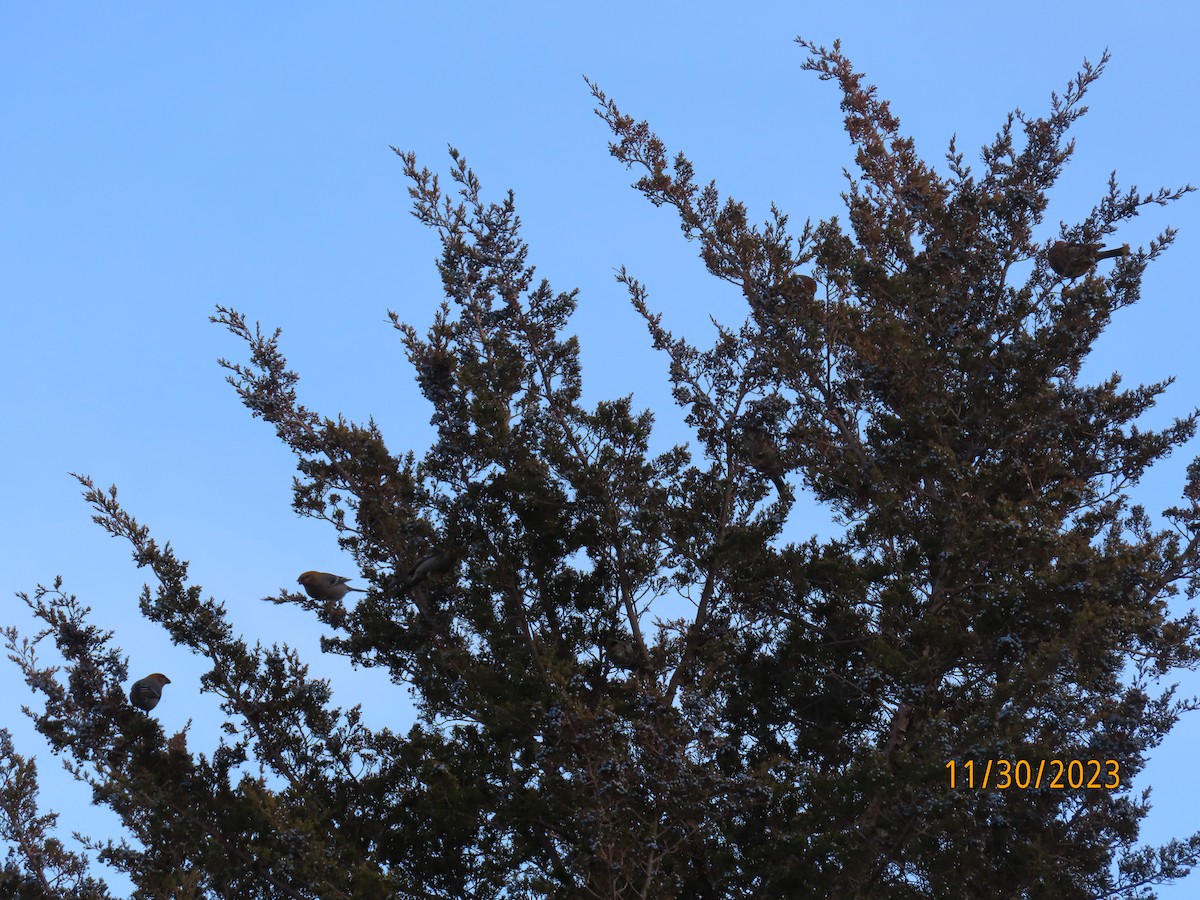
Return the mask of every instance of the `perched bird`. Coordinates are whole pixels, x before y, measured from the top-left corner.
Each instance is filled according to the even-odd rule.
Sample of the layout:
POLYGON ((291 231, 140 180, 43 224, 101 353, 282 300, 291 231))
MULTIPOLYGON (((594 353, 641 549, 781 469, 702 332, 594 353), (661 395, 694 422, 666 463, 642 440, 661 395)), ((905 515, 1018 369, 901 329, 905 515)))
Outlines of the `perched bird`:
POLYGON ((133 705, 142 710, 148 712, 158 704, 162 696, 162 690, 164 685, 171 683, 169 678, 160 673, 154 673, 134 682, 130 689, 130 700, 133 705))
POLYGON ((634 642, 630 639, 614 635, 606 641, 605 647, 609 660, 618 667, 632 670, 640 667, 641 656, 634 642))
POLYGON ((810 301, 814 298, 818 288, 817 282, 809 276, 797 274, 785 276, 780 283, 768 286, 757 282, 748 293, 748 297, 754 305, 767 312, 777 314, 797 311, 790 304, 797 303, 803 307, 803 301, 810 301))
POLYGON ((444 552, 440 548, 434 547, 417 561, 407 573, 408 578, 401 586, 400 590, 407 590, 432 576, 442 574, 450 570, 454 564, 457 557, 452 553, 444 552))
POLYGON ((1083 276, 1095 266, 1100 260, 1131 255, 1128 244, 1109 250, 1104 250, 1101 243, 1072 243, 1058 240, 1047 252, 1047 260, 1051 268, 1060 276, 1072 279, 1083 276))
POLYGON ((786 284, 786 291, 788 296, 795 296, 811 300, 816 294, 818 287, 816 280, 809 276, 797 274, 790 277, 786 284))
POLYGON ((365 590, 348 586, 348 578, 327 573, 309 570, 303 573, 298 577, 297 581, 311 598, 329 603, 339 601, 350 591, 365 592, 365 590))
POLYGON ((780 495, 791 494, 783 476, 786 470, 780 458, 778 449, 768 434, 760 428, 753 427, 746 430, 746 450, 750 465, 762 474, 772 480, 780 495))

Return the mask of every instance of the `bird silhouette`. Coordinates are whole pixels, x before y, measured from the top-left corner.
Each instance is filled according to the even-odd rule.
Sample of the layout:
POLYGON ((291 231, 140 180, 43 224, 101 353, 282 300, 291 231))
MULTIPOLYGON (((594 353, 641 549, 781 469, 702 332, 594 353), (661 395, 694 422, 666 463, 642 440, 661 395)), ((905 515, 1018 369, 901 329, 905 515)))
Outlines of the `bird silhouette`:
POLYGON ((771 479, 780 495, 790 495, 790 490, 783 477, 786 469, 779 455, 778 448, 765 430, 753 427, 746 430, 746 445, 747 457, 750 465, 763 475, 771 479))
POLYGON ((401 586, 401 590, 406 590, 423 582, 429 577, 445 573, 452 568, 456 560, 456 555, 451 552, 446 552, 436 547, 419 559, 407 573, 407 579, 401 586))
POLYGON ((789 297, 796 297, 801 299, 810 300, 815 297, 818 287, 817 281, 808 275, 796 274, 789 277, 785 286, 785 295, 789 297))
POLYGON ((605 643, 605 649, 609 660, 616 666, 620 668, 632 670, 640 667, 642 659, 637 647, 631 639, 616 635, 612 635, 605 643))
POLYGON ((148 712, 158 704, 162 696, 163 685, 171 683, 170 679, 160 673, 154 673, 136 681, 131 686, 129 696, 132 704, 143 711, 148 712))
POLYGON ((1063 277, 1071 279, 1081 277, 1093 268, 1100 260, 1131 255, 1128 244, 1106 251, 1101 243, 1077 243, 1058 241, 1047 251, 1047 261, 1054 272, 1063 277))

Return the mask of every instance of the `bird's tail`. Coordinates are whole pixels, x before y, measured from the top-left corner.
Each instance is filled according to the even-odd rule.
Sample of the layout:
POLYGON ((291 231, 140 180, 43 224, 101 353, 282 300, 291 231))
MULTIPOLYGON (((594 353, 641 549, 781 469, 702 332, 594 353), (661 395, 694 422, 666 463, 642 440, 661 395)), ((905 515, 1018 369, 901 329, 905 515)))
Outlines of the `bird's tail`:
POLYGON ((1097 255, 1096 259, 1099 260, 1111 258, 1124 257, 1130 255, 1130 244, 1124 244, 1123 246, 1102 252, 1097 255))
POLYGON ((772 476, 772 480, 777 490, 781 497, 786 496, 791 497, 791 489, 783 478, 778 475, 772 476))

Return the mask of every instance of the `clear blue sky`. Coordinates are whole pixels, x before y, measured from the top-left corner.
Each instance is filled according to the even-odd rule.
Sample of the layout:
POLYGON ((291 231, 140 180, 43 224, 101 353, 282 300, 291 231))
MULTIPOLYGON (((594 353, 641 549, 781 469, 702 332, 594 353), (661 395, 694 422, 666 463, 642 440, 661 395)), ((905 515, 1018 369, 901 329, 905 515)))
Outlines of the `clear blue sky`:
MULTIPOLYGON (((635 393, 636 404, 660 411, 661 447, 684 438, 665 383, 665 369, 612 273, 621 264, 647 284, 669 327, 704 343, 712 313, 729 323, 746 314, 741 298, 708 276, 668 210, 655 209, 627 187, 632 177, 613 161, 581 76, 586 75, 695 162, 698 177, 745 201, 760 220, 773 199, 799 222, 839 211, 843 166, 853 165, 834 88, 801 71, 796 35, 843 46, 887 98, 927 159, 940 160, 952 133, 971 158, 1014 106, 1039 114, 1086 57, 1115 56, 1078 130, 1077 158, 1054 195, 1042 239, 1087 213, 1111 172, 1144 189, 1200 181, 1194 53, 1199 14, 1195 3, 1055 5, 1020 1, 999 6, 967 3, 557 4, 231 4, 5 4, 0 7, 0 290, 8 339, 0 363, 0 416, 8 512, 0 525, 0 590, 6 598, 60 574, 129 653, 134 677, 161 669, 174 680, 157 714, 170 734, 193 718, 192 748, 216 746, 217 702, 197 689, 205 665, 139 618, 136 601, 143 580, 126 547, 94 526, 68 470, 118 485, 127 508, 191 562, 191 576, 224 602, 249 640, 288 640, 333 681, 338 704, 363 703, 371 722, 404 728, 410 715, 382 675, 319 656, 317 630, 305 614, 261 602, 311 567, 356 575, 328 528, 291 513, 292 458, 261 421, 252 421, 224 380, 216 357, 244 358, 244 347, 206 319, 220 302, 283 331, 282 347, 301 377, 300 400, 323 414, 378 420, 395 452, 428 445, 429 416, 385 311, 423 327, 440 299, 436 239, 410 216, 401 165, 387 145, 414 150, 426 166, 445 171, 447 143, 461 149, 493 198, 513 187, 535 265, 558 289, 582 288, 575 329, 582 339, 588 399, 635 393)), ((1195 261, 1200 251, 1200 195, 1166 209, 1152 208, 1121 235, 1136 246, 1170 223, 1182 229, 1177 246, 1147 274, 1141 305, 1118 313, 1086 372, 1094 381, 1117 369, 1132 383, 1179 377, 1147 425, 1187 413, 1200 395, 1195 261)), ((1200 725, 1193 717, 1159 749, 1141 783, 1156 788, 1144 838, 1155 842, 1200 828, 1193 761, 1200 725)), ((48 805, 63 810, 62 827, 108 837, 115 818, 87 808, 89 792, 66 779, 19 712, 32 697, 11 666, 0 666, 0 720, 41 763, 48 805)), ((1174 503, 1195 443, 1153 472, 1138 495, 1155 512, 1174 503)), ((7 599, 2 623, 35 628, 23 604, 7 599)), ((792 520, 797 536, 829 528, 819 510, 792 520)), ((1199 874, 1160 893, 1178 899, 1200 894, 1199 874)))

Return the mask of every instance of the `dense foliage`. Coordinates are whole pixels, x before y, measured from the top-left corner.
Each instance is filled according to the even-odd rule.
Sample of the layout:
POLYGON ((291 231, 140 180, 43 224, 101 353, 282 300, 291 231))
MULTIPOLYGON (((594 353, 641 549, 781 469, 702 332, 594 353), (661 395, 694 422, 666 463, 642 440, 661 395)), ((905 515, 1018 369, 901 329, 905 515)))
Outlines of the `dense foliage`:
MULTIPOLYGON (((1080 384, 1080 365, 1116 310, 1138 301, 1142 272, 1171 242, 1173 233, 1070 281, 1048 269, 1044 251, 1053 240, 1102 241, 1148 204, 1169 202, 1189 189, 1142 194, 1111 183, 1088 218, 1057 233, 1042 227, 1048 194, 1074 149, 1067 136, 1102 65, 1086 66, 1043 116, 1009 115, 973 172, 953 146, 941 171, 921 160, 890 110, 839 50, 803 42, 807 69, 838 85, 857 164, 845 195, 848 215, 793 229, 781 211, 755 226, 742 205, 695 181, 692 164, 592 87, 617 159, 640 172, 636 186, 653 204, 672 207, 710 272, 744 292, 750 316, 703 348, 666 331, 638 280, 620 273, 660 352, 695 442, 655 456, 649 449, 654 417, 624 398, 583 406, 578 342, 567 330, 578 298, 534 279, 511 196, 492 204, 459 154, 453 152, 452 191, 403 153, 416 217, 439 235, 445 299, 425 335, 392 315, 437 428, 437 442, 420 458, 390 448, 379 428, 321 415, 301 405, 278 338, 222 307, 214 319, 247 343, 247 363, 223 362, 246 408, 272 425, 298 458, 295 510, 330 523, 371 589, 342 603, 285 593, 325 626, 324 650, 389 672, 398 692, 413 687, 421 715, 407 735, 369 728, 356 710, 331 708, 329 691, 287 647, 247 646, 225 608, 187 580, 187 565, 87 478, 81 478, 100 525, 129 541, 157 584, 142 596, 141 613, 213 664, 202 687, 220 697, 229 725, 218 751, 200 755, 126 701, 126 660, 59 582, 26 598, 66 663, 61 670, 40 661, 37 642, 8 629, 9 650, 45 706, 31 713, 40 733, 124 822, 130 839, 91 843, 100 858, 131 875, 139 897, 358 898, 1142 897, 1197 862, 1200 835, 1150 849, 1137 842, 1147 803, 1128 783, 1190 703, 1160 680, 1200 660, 1197 618, 1171 618, 1168 598, 1197 590, 1200 461, 1191 464, 1181 503, 1158 526, 1126 497, 1148 466, 1194 436, 1196 412, 1160 432, 1135 427, 1166 385, 1080 384), (1116 759, 1121 781, 1116 789, 950 789, 947 761, 1116 759), (837 539, 787 542, 780 536, 796 492, 809 492, 845 526, 837 539), (456 554, 454 568, 402 591, 408 568, 434 545, 456 554), (686 618, 655 615, 661 600, 688 601, 686 618)), ((0 829, 12 848, 0 878, 5 897, 108 897, 36 807, 36 769, 5 740, 0 746, 0 829)))

